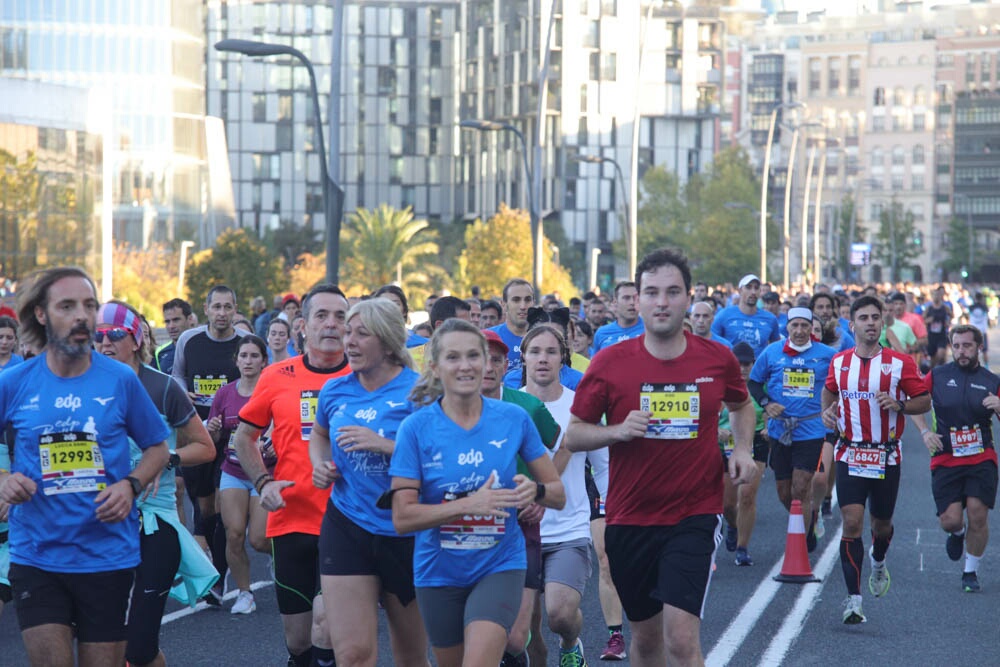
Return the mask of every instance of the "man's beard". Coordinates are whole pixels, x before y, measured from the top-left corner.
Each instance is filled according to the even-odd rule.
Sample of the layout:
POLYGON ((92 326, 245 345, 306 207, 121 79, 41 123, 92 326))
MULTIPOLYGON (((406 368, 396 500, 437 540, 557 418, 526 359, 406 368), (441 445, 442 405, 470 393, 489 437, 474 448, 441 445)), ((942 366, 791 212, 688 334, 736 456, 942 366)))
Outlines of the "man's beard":
POLYGON ((93 339, 93 333, 86 324, 80 324, 72 328, 65 338, 61 338, 57 337, 50 322, 46 322, 45 326, 47 342, 47 347, 51 350, 57 351, 75 360, 82 358, 90 354, 92 348, 89 341, 93 339), (71 337, 79 333, 87 334, 87 342, 81 343, 76 343, 72 342, 71 337))

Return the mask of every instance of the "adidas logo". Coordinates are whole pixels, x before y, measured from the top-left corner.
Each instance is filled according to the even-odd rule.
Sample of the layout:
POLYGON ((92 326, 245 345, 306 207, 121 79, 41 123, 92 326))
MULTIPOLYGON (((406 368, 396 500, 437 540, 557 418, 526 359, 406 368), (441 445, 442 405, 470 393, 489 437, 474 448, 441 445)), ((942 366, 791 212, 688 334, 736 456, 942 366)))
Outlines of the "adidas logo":
POLYGON ((295 369, 294 365, 284 366, 279 368, 277 372, 280 374, 292 377, 296 376, 295 375, 295 369))

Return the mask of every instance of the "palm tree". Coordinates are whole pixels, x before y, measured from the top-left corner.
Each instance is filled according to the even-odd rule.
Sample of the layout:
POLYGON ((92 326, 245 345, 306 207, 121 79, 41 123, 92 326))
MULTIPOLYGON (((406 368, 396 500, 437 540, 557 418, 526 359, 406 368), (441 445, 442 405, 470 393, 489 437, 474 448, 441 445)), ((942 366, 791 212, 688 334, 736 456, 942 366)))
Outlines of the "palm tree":
POLYGON ((343 236, 342 263, 351 282, 364 285, 371 289, 396 281, 400 276, 403 289, 423 286, 438 267, 433 258, 440 252, 434 234, 425 220, 415 220, 411 206, 399 211, 386 203, 373 210, 360 208, 349 215, 343 236))

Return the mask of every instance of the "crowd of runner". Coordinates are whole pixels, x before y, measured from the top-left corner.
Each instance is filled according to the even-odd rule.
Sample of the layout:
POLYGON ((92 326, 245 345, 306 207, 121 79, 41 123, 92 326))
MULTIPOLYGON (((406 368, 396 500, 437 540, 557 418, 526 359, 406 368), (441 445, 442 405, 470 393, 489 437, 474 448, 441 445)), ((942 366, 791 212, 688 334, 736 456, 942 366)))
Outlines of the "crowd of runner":
POLYGON ((0 309, 0 611, 11 600, 32 665, 165 665, 159 629, 168 597, 193 606, 200 601, 236 615, 257 613, 247 548, 269 555, 289 666, 376 665, 380 610, 384 612, 395 665, 484 665, 547 665, 551 651, 561 667, 587 665, 585 654, 642 665, 702 665, 700 629, 712 573, 723 547, 737 567, 753 566, 752 536, 758 510, 757 491, 769 466, 783 511, 802 506, 808 552, 814 551, 836 509, 843 521, 840 557, 846 590, 842 623, 863 624, 863 571, 871 596, 886 596, 891 580, 887 559, 900 480, 900 441, 909 416, 931 455, 932 490, 949 558, 962 561, 961 590, 975 593, 998 483, 991 417, 1000 412, 1000 378, 988 369, 986 334, 997 318, 997 296, 955 285, 816 286, 783 294, 751 273, 716 288, 694 281, 684 255, 664 248, 642 257, 633 279, 563 302, 558 294, 537 298, 530 282, 513 276, 495 298, 431 296, 418 325, 402 288, 375 285, 370 295, 346 295, 334 284, 319 284, 303 295, 277 295, 271 309, 257 296, 243 315, 234 289, 217 284, 197 307, 177 297, 162 304, 167 340, 158 346, 146 318, 122 300, 99 303, 93 280, 77 268, 47 269, 22 282, 16 310, 0 309), (595 566, 606 637, 583 636, 581 602, 595 566), (542 623, 558 638, 558 647, 545 646, 542 623), (865 556, 865 505, 871 541, 865 556))

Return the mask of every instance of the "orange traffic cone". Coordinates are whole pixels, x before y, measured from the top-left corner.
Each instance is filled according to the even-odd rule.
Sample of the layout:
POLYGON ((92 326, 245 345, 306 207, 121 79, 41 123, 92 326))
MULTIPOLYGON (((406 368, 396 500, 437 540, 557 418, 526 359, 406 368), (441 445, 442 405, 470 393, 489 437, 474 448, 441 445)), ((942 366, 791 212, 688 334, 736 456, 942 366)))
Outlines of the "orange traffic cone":
POLYGON ((802 511, 801 500, 792 500, 786 539, 786 546, 781 573, 773 578, 777 581, 787 583, 802 583, 819 582, 820 580, 813 575, 808 556, 805 533, 805 527, 802 511))

